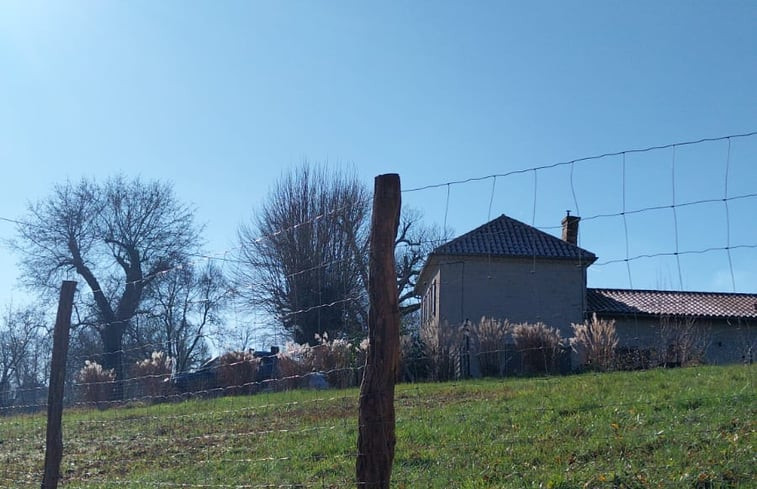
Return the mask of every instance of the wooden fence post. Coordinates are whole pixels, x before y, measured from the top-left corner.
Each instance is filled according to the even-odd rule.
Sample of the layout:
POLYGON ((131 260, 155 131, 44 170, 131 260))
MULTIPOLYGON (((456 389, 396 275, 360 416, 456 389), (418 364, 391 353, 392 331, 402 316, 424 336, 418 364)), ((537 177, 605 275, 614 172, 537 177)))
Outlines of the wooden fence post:
POLYGON ((398 174, 388 174, 375 177, 374 195, 370 242, 369 287, 369 347, 363 381, 361 385, 359 404, 359 421, 358 452, 356 465, 357 489, 389 489, 396 442, 395 431, 394 386, 399 356, 399 338, 400 316, 398 301, 394 249, 399 220, 401 201, 400 179, 398 174))
POLYGON ((48 397, 48 410, 44 474, 41 489, 56 489, 60 478, 60 465, 63 453, 62 432, 61 423, 62 419, 64 388, 71 318, 76 282, 72 281, 63 281, 61 289, 54 331, 50 378, 48 397))

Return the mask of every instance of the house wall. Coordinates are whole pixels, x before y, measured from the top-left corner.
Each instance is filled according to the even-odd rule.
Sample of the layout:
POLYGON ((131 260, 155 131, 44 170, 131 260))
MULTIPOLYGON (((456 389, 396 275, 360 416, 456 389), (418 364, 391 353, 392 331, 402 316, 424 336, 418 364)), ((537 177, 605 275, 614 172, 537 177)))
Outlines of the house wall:
MULTIPOLYGON (((712 320, 697 319, 690 323, 697 330, 696 335, 700 337, 705 345, 705 362, 713 365, 739 363, 757 360, 757 321, 749 322, 742 321, 712 320)), ((660 318, 650 317, 623 317, 606 319, 614 319, 620 347, 648 350, 667 348, 663 327, 660 318)), ((667 321, 668 328, 685 327, 687 321, 667 321)))
POLYGON ((517 322, 542 322, 550 326, 558 328, 564 337, 570 336, 572 322, 582 322, 585 308, 585 268, 572 261, 505 258, 467 257, 465 260, 448 259, 440 262, 436 278, 439 289, 437 296, 438 324, 461 324, 467 320, 476 322, 485 316, 517 322))
MULTIPOLYGON (((441 342, 440 325, 460 326, 467 320, 476 322, 485 316, 514 322, 541 322, 559 329, 564 339, 572 336, 571 324, 583 322, 586 308, 586 269, 575 262, 557 260, 474 257, 440 257, 425 274, 421 317, 425 332, 435 335, 441 342)), ((717 365, 757 361, 757 320, 741 321, 698 319, 693 323, 701 332, 705 346, 705 362, 717 365)), ((620 347, 649 352, 668 348, 662 334, 661 317, 633 316, 611 317, 599 315, 606 319, 614 319, 620 347)), ((470 374, 478 375, 475 346, 471 346, 470 374)), ((668 320, 667 325, 674 328, 675 323, 668 320)), ((577 367, 577 358, 573 358, 573 366, 577 367)))

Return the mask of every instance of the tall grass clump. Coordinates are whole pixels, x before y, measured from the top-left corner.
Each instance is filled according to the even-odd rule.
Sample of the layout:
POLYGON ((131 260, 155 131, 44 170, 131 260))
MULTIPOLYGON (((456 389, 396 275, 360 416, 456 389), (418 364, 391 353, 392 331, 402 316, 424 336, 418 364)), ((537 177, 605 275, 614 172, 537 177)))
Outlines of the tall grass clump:
POLYGON ((482 317, 480 321, 472 326, 470 332, 474 340, 476 348, 479 367, 482 376, 500 376, 504 373, 503 369, 506 364, 502 356, 505 354, 507 339, 512 331, 512 326, 507 320, 503 321, 492 318, 482 317))
POLYGON ((609 320, 598 319, 594 313, 592 319, 580 324, 572 324, 573 336, 570 340, 571 347, 579 356, 581 365, 589 369, 604 371, 613 370, 616 366, 616 350, 618 342, 614 320, 609 320))
MULTIPOLYGON (((316 335, 316 340, 320 343, 310 348, 311 358, 313 370, 317 370, 325 373, 328 382, 330 386, 338 388, 346 388, 356 385, 356 378, 355 371, 359 348, 347 340, 338 338, 329 341, 328 335, 325 331, 322 335, 316 335)), ((365 344, 367 349, 367 341, 365 344)))
POLYGON ((147 397, 149 401, 155 401, 169 394, 169 382, 174 363, 173 359, 164 353, 155 351, 151 354, 150 358, 135 362, 132 368, 132 373, 137 389, 137 394, 143 397, 147 397))
POLYGON ((114 369, 105 369, 97 362, 86 360, 84 367, 76 373, 75 380, 77 384, 78 396, 80 400, 88 404, 101 408, 110 400, 115 384, 116 375, 114 369))
POLYGON ((562 350, 562 339, 558 330, 540 322, 535 324, 523 323, 515 325, 513 329, 513 338, 516 350, 520 353, 524 373, 553 373, 558 371, 560 354, 562 350))
POLYGON ((453 326, 446 322, 437 327, 434 323, 425 323, 421 328, 421 337, 423 341, 423 346, 425 350, 425 357, 429 360, 430 368, 431 380, 442 381, 454 379, 456 375, 456 360, 460 358, 460 350, 462 339, 462 326, 453 326))
POLYGON ((338 338, 330 340, 326 332, 322 335, 315 334, 315 339, 319 343, 313 346, 307 344, 287 343, 285 351, 278 355, 278 367, 282 385, 286 388, 293 388, 301 386, 308 387, 306 379, 300 379, 316 372, 320 373, 324 377, 330 387, 341 388, 351 387, 359 383, 359 374, 365 361, 365 356, 368 346, 367 339, 356 345, 345 339, 338 338))

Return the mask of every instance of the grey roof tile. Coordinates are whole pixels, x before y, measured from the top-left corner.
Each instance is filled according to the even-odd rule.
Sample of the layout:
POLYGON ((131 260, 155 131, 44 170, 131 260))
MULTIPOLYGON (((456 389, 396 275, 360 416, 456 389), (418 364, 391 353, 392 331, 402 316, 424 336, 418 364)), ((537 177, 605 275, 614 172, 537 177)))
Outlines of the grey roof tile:
POLYGON ((613 315, 654 315, 723 318, 734 318, 757 319, 757 294, 673 291, 643 290, 615 289, 603 289, 587 288, 587 308, 590 313, 613 315))
POLYGON ((596 260, 596 256, 590 252, 531 226, 503 214, 495 219, 436 248, 432 253, 438 255, 475 255, 506 256, 580 260, 588 265, 596 260))

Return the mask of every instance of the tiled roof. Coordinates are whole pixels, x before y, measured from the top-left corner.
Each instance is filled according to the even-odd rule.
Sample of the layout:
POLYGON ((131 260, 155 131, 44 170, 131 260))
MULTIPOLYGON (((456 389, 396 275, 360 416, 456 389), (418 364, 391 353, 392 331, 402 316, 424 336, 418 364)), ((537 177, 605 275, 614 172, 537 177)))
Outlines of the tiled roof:
POLYGON ((592 253, 524 223, 503 214, 497 218, 436 248, 432 253, 436 255, 476 255, 534 257, 540 258, 581 260, 588 265, 596 260, 596 256, 592 253))
POLYGON ((618 315, 655 315, 720 318, 736 318, 757 319, 757 294, 667 291, 646 290, 608 289, 596 289, 588 288, 587 293, 587 306, 590 313, 595 312, 599 314, 618 315))

